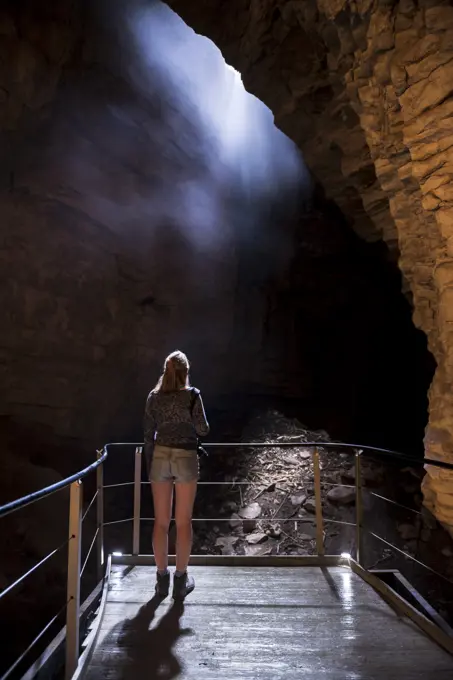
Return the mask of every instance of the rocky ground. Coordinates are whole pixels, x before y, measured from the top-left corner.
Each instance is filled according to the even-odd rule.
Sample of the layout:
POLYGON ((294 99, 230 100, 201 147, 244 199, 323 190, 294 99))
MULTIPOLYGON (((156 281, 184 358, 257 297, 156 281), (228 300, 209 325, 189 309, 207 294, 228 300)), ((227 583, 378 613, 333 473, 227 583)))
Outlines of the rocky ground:
MULTIPOLYGON (((307 555, 316 553, 316 534, 313 463, 312 454, 303 442, 329 441, 328 433, 322 431, 310 432, 296 419, 288 419, 276 411, 270 410, 254 416, 242 430, 239 441, 270 442, 268 447, 246 447, 211 450, 208 459, 202 459, 202 486, 196 503, 194 553, 202 554, 273 555, 307 555), (294 448, 280 448, 270 443, 295 439, 294 448), (216 482, 209 487, 208 481, 216 482)), ((453 581, 453 541, 432 516, 422 508, 420 486, 423 475, 423 465, 411 467, 375 460, 364 454, 362 458, 364 562, 367 568, 399 569, 449 622, 453 624, 453 586, 446 579, 453 581), (400 551, 407 553, 437 572, 440 576, 406 557, 400 551), (377 539, 372 533, 384 538, 393 548, 377 539)), ((320 447, 321 485, 324 545, 327 554, 355 553, 355 481, 354 455, 320 447)))
MULTIPOLYGON (((309 432, 296 420, 287 419, 275 411, 269 411, 252 419, 242 433, 241 441, 269 442, 284 441, 294 438, 296 442, 294 448, 280 448, 276 446, 210 450, 210 458, 202 462, 202 482, 215 481, 216 485, 203 488, 197 508, 199 517, 208 516, 216 519, 197 522, 195 536, 195 552, 208 553, 259 555, 277 554, 311 554, 315 552, 316 525, 315 520, 314 478, 312 452, 302 444, 308 441, 325 441, 329 439, 326 432, 309 432)), ((343 475, 347 475, 352 461, 348 455, 327 456, 321 452, 322 484, 324 515, 327 520, 324 535, 327 549, 341 535, 345 546, 352 548, 353 534, 349 528, 336 524, 344 516, 346 521, 350 521, 351 507, 355 497, 354 486, 335 486, 343 475)))

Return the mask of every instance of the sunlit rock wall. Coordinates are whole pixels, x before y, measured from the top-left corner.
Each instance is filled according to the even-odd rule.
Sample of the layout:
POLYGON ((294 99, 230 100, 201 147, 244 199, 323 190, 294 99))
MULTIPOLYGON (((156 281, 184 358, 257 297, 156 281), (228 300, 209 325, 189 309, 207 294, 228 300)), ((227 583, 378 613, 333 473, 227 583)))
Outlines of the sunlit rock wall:
MULTIPOLYGON (((453 9, 447 0, 392 1, 382 0, 317 0, 248 2, 244 0, 231 3, 171 0, 170 5, 197 31, 210 37, 222 50, 226 60, 240 70, 247 88, 263 100, 274 112, 276 124, 300 146, 308 164, 358 233, 368 239, 384 238, 403 273, 403 290, 413 302, 415 324, 425 332, 438 366, 430 392, 430 418, 425 440, 427 456, 453 462, 453 339, 450 327, 453 316, 452 271, 451 145, 453 9)), ((425 503, 441 520, 453 526, 453 475, 430 468, 424 482, 425 503)))

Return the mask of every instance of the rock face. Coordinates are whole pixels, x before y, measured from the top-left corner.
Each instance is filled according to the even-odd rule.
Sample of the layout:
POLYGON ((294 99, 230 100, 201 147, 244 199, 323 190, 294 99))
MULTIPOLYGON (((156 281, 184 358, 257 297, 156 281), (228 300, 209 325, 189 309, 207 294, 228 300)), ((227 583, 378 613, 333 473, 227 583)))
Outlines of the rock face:
MULTIPOLYGON (((209 36, 222 51, 226 60, 241 72, 246 87, 271 108, 277 125, 301 147, 309 167, 321 181, 329 197, 338 204, 357 233, 368 239, 384 239, 403 272, 403 289, 412 301, 414 324, 425 332, 438 367, 429 393, 429 423, 425 435, 426 456, 453 462, 453 338, 450 326, 453 318, 453 217, 451 179, 450 122, 453 109, 452 89, 453 9, 447 0, 401 0, 390 3, 386 0, 310 0, 295 2, 268 0, 259 3, 171 0, 170 4, 196 32, 209 36)), ((428 466, 424 484, 425 503, 441 521, 453 527, 453 474, 428 466)))
MULTIPOLYGON (((194 367, 192 377, 207 396, 233 390, 236 381, 250 381, 261 372, 255 346, 260 344, 262 310, 257 288, 279 263, 279 245, 254 281, 240 276, 247 250, 237 232, 245 229, 253 240, 257 226, 273 239, 264 210, 275 211, 275 199, 264 201, 260 213, 255 194, 247 191, 221 155, 216 134, 207 135, 201 111, 175 93, 175 84, 146 62, 131 40, 125 45, 110 25, 99 26, 70 1, 48 11, 26 1, 0 14, 1 62, 10 66, 0 73, 0 205, 2 216, 0 250, 2 326, 0 346, 1 415, 15 422, 35 423, 39 433, 63 442, 78 441, 82 450, 92 451, 106 439, 140 434, 144 399, 158 376, 165 354, 177 347, 187 352, 194 367), (240 355, 238 347, 254 347, 240 355)), ((209 76, 220 93, 228 92, 235 75, 225 69, 220 52, 206 40, 200 48, 210 66, 209 76)), ((291 230, 292 213, 280 210, 279 228, 291 230)), ((64 471, 81 466, 66 455, 57 469, 64 471)), ((282 139, 267 111, 267 127, 282 139)), ((263 119, 262 102, 254 102, 257 119, 263 119)))

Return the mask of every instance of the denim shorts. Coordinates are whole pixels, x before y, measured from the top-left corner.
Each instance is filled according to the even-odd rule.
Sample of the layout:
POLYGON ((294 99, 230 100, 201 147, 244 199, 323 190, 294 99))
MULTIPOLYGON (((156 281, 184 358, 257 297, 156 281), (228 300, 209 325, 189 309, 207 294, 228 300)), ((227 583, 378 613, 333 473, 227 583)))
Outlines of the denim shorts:
POLYGON ((155 445, 151 464, 150 477, 150 481, 154 482, 173 481, 176 483, 197 481, 199 477, 199 464, 197 451, 178 448, 173 448, 160 445, 155 445))

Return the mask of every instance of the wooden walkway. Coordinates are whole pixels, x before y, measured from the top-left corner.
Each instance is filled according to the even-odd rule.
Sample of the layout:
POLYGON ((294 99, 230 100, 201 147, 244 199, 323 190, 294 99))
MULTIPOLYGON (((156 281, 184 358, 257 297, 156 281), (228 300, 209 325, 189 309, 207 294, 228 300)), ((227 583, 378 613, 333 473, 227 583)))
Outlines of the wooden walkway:
POLYGON ((408 620, 400 617, 360 577, 343 567, 192 567, 191 572, 196 578, 196 588, 183 605, 175 605, 170 597, 158 604, 152 597, 156 569, 142 566, 114 566, 104 617, 93 656, 84 677, 93 680, 171 680, 175 678, 195 680, 360 680, 453 680, 453 659, 408 620))

